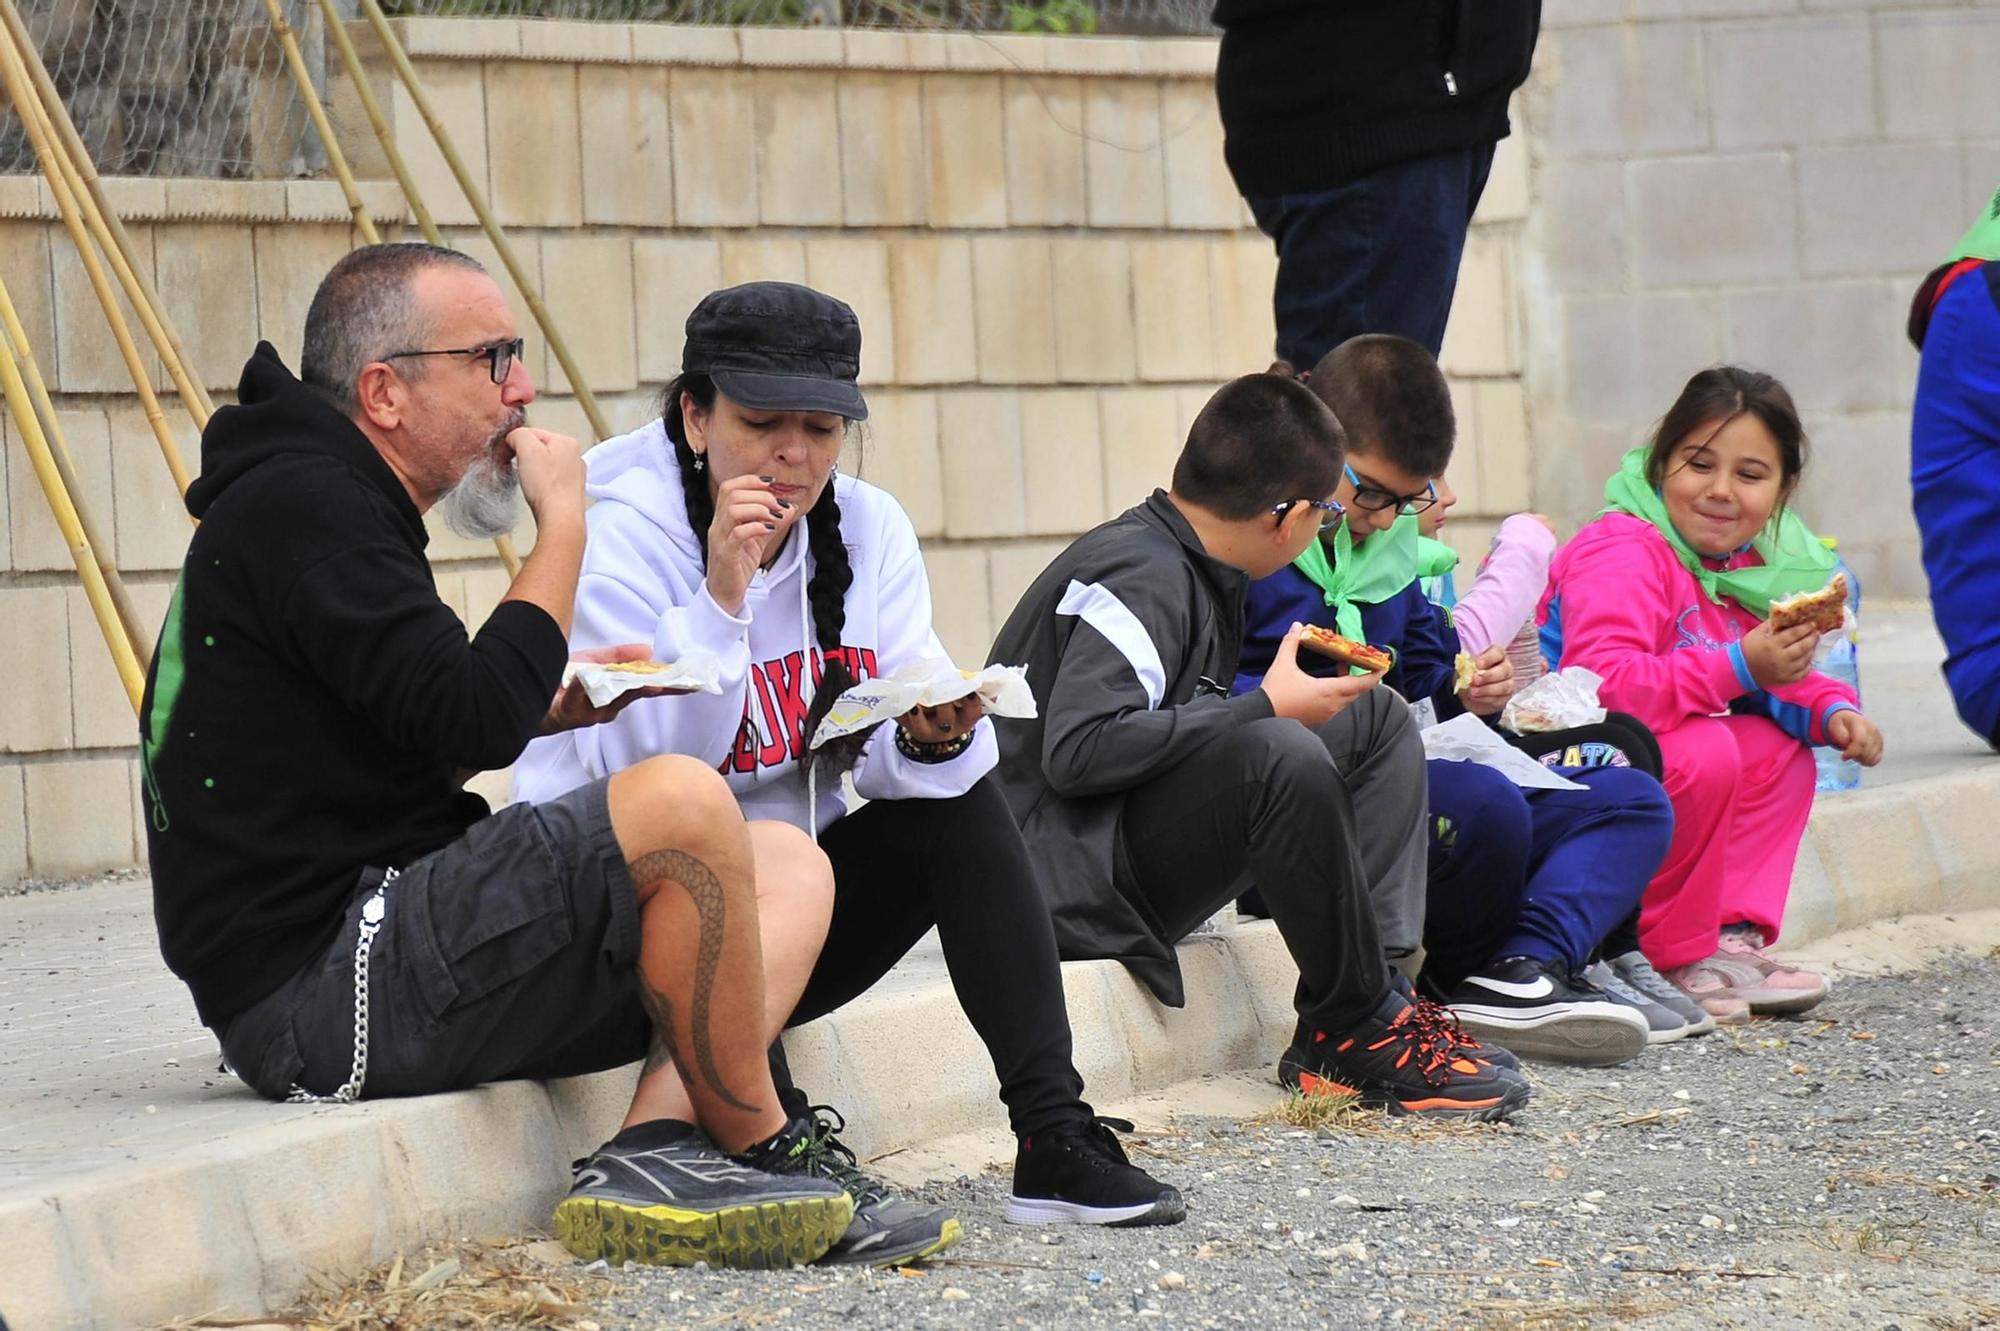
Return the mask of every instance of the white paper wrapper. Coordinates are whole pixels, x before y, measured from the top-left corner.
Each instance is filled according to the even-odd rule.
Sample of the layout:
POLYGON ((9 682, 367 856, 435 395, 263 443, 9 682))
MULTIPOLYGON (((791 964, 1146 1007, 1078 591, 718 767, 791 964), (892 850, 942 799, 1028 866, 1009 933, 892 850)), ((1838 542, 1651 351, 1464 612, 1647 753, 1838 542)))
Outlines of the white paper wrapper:
POLYGON ((696 648, 659 672, 637 672, 612 669, 601 663, 569 662, 562 681, 566 685, 573 680, 581 681, 594 707, 603 707, 629 691, 649 688, 664 689, 674 693, 720 693, 721 660, 712 652, 696 648))
POLYGON ((814 734, 810 746, 815 751, 830 740, 862 731, 897 717, 918 706, 938 706, 977 694, 989 715, 1014 718, 1032 718, 1037 714, 1034 698, 1021 668, 993 665, 978 671, 963 671, 946 660, 928 659, 910 663, 886 677, 862 681, 842 694, 814 734))
POLYGON ((1500 726, 1517 734, 1537 733, 1600 723, 1608 713, 1599 701, 1600 677, 1583 667, 1567 667, 1536 680, 1510 698, 1501 715, 1500 726))
POLYGON ((1580 789, 1580 785, 1563 777, 1513 746, 1493 731, 1477 716, 1467 713, 1421 732, 1427 759, 1474 762, 1499 771, 1518 786, 1527 788, 1580 789))

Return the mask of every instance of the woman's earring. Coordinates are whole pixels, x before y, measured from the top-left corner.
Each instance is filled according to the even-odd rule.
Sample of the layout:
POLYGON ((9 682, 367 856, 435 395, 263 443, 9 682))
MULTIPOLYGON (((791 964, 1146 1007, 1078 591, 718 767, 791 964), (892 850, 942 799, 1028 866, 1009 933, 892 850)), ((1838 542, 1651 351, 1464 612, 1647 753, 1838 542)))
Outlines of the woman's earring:
POLYGON ((839 476, 839 470, 837 462, 830 468, 829 481, 839 476))
POLYGON ((705 455, 697 452, 694 456, 693 467, 696 472, 701 472, 705 470, 705 455))

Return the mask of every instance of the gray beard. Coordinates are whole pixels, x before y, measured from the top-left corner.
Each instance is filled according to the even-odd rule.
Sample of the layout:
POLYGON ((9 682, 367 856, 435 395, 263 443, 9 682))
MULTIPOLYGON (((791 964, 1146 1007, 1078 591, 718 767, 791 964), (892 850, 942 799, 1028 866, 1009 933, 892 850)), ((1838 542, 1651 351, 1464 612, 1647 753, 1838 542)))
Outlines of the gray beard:
POLYGON ((497 538, 511 533, 520 521, 522 503, 518 477, 511 463, 504 463, 490 450, 479 455, 452 487, 438 501, 443 520, 451 531, 463 538, 476 540, 497 538))

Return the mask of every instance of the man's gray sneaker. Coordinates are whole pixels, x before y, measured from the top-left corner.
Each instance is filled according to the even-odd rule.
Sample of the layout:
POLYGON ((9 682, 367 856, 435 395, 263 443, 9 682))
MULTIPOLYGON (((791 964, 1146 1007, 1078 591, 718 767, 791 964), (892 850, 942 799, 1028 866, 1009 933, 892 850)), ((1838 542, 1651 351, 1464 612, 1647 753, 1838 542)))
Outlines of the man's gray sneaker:
POLYGON ((1652 1045, 1668 1043, 1685 1038, 1689 1033, 1689 1023, 1678 1013, 1651 1000, 1634 988, 1626 984, 1606 962, 1599 961, 1586 968, 1582 976, 1613 1000, 1632 1008, 1647 1020, 1648 1027, 1647 1044, 1652 1045))
POLYGON ((1681 1016, 1688 1024, 1687 1035, 1696 1036, 1710 1034, 1716 1027, 1715 1019, 1699 1002, 1660 975, 1640 951, 1636 949, 1604 959, 1615 974, 1629 987, 1653 1002, 1681 1016))
POLYGON ((575 1164, 572 1192, 555 1207, 554 1235, 577 1257, 612 1264, 691 1265, 700 1260, 714 1267, 777 1268, 816 1261, 845 1233, 853 1216, 853 1202, 845 1190, 822 1179, 764 1172, 725 1157, 693 1124, 660 1119, 626 1128, 599 1150, 575 1164))
POLYGON ((827 1264, 895 1265, 930 1257, 961 1240, 962 1226, 948 1211, 894 1196, 884 1184, 859 1171, 854 1153, 839 1138, 845 1120, 829 1106, 808 1106, 804 1094, 790 1088, 781 1093, 781 1106, 793 1116, 782 1133, 740 1160, 772 1174, 827 1180, 843 1188, 853 1201, 854 1215, 846 1230, 820 1260, 827 1264))

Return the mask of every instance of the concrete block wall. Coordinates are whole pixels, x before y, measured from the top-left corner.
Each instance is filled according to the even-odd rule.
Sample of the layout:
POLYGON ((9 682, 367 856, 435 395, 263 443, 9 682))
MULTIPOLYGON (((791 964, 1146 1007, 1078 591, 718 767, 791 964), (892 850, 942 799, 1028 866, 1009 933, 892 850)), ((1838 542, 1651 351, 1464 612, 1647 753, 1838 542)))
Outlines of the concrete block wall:
POLYGON ((2000 49, 2000 3, 1968 0, 1548 0, 1534 75, 1523 99, 1533 147, 1532 198, 1520 272, 1527 338, 1522 369, 1536 434, 1530 482, 1536 504, 1574 523, 1598 509, 1603 479, 1623 449, 1641 440, 1693 370, 1717 361, 1745 362, 1776 374, 1794 391, 1815 446, 1798 508, 1820 533, 1835 536, 1871 594, 1920 595, 1925 591, 1908 497, 1908 421, 1917 360, 1901 331, 1918 280, 1940 261, 2000 180, 2000 134, 1987 71, 2000 49))
MULTIPOLYGON (((1270 361, 1272 249, 1250 224, 1222 163, 1210 41, 798 31, 453 19, 402 21, 402 33, 440 116, 548 303, 615 429, 640 425, 680 360, 682 322, 695 299, 717 285, 765 277, 812 282, 850 301, 861 315, 872 422, 850 466, 899 495, 923 536, 940 633, 956 658, 975 662, 1021 591, 1065 541, 1164 484, 1188 423, 1217 383, 1270 361)), ((0 569, 0 688, 0 879, 70 874, 135 862, 145 852, 136 799, 136 730, 23 454, 11 437, 0 457, 8 518, 0 569)), ((330 182, 113 181, 125 218, 205 381, 225 399, 257 337, 295 359, 306 305, 320 276, 352 240, 339 191, 330 182)), ((190 528, 44 186, 0 177, 0 268, 60 401, 88 499, 149 616, 161 617, 190 528)), ((1526 152, 1519 138, 1506 145, 1468 251, 1445 359, 1461 409, 1460 539, 1476 550, 1496 517, 1528 501, 1521 236, 1530 198, 1526 152)), ((374 76, 425 199, 454 242, 500 269, 407 97, 383 67, 374 76)), ((437 533, 431 550, 442 595, 476 624, 507 585, 489 548, 437 533)), ((588 437, 583 415, 505 275, 527 339, 540 423, 588 437)), ((358 132, 346 138, 378 218, 413 235, 373 140, 358 132)), ((350 87, 334 90, 338 123, 364 126, 350 87)), ((170 395, 163 400, 192 462, 196 440, 170 395)))

